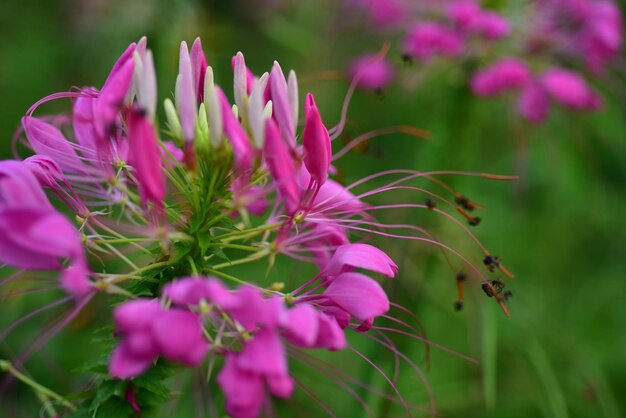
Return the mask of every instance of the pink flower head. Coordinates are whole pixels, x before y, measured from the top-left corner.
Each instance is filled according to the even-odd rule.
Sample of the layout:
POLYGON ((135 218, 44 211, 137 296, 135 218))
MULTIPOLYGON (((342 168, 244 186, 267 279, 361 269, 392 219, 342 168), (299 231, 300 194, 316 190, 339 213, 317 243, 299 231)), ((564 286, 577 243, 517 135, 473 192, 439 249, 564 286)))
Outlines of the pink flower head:
POLYGON ((518 105, 518 110, 523 117, 533 123, 540 123, 544 122, 548 115, 550 106, 549 97, 542 86, 536 82, 532 82, 524 88, 519 98, 518 105))
POLYGON ((383 274, 389 277, 394 277, 398 270, 397 266, 389 256, 381 250, 368 244, 355 243, 353 244, 348 244, 338 247, 321 274, 327 277, 335 277, 345 272, 353 271, 355 267, 383 274))
POLYGON ((349 77, 352 79, 358 79, 357 84, 362 88, 366 89, 379 90, 383 89, 392 82, 394 75, 394 69, 387 59, 375 55, 369 54, 357 58, 350 66, 348 70, 349 77))
POLYGON ((401 21, 406 14, 407 10, 403 0, 361 0, 364 8, 366 8, 368 15, 373 24, 379 26, 387 26, 401 21))
POLYGON ((120 378, 128 378, 136 376, 146 370, 159 355, 169 360, 182 363, 191 366, 199 365, 208 351, 209 346, 204 337, 200 317, 196 314, 182 309, 163 309, 157 300, 138 299, 121 304, 114 310, 114 319, 116 326, 116 332, 122 335, 122 340, 113 352, 109 364, 109 372, 112 376, 120 378))
POLYGON ((529 83, 531 79, 531 74, 527 66, 523 61, 513 58, 504 58, 487 68, 483 69, 476 73, 472 79, 471 85, 474 92, 481 96, 495 96, 511 90, 521 89, 529 83))
POLYGON ((142 201, 145 206, 147 202, 151 202, 157 207, 162 207, 165 196, 165 179, 162 170, 162 159, 155 128, 150 120, 145 113, 134 109, 127 114, 127 124, 130 156, 135 175, 137 179, 142 201))
POLYGON ((510 31, 510 26, 508 20, 500 14, 492 12, 483 12, 479 18, 478 27, 479 33, 489 40, 499 40, 509 35, 510 31))
POLYGON ((556 101, 565 106, 575 110, 587 110, 598 109, 601 105, 601 99, 588 85, 584 79, 576 73, 571 71, 559 68, 553 68, 546 71, 541 78, 541 83, 547 93, 556 101))
POLYGON ((405 40, 404 47, 406 53, 414 57, 425 61, 436 55, 440 55, 452 57, 461 54, 464 46, 463 39, 456 33, 450 29, 440 24, 427 22, 428 23, 420 23, 414 26, 409 32, 405 40))
POLYGON ((324 184, 328 177, 328 172, 332 155, 331 143, 328 131, 322 121, 321 117, 313 96, 310 92, 306 97, 305 108, 305 124, 303 135, 304 163, 312 179, 316 183, 316 187, 319 188, 324 184))
POLYGON ((276 123, 271 119, 266 122, 264 149, 265 160, 271 174, 275 181, 278 192, 285 204, 289 214, 294 214, 298 209, 300 198, 300 192, 295 178, 296 172, 291 154, 282 139, 276 123))
POLYGON ((474 1, 457 1, 448 6, 447 15, 457 29, 463 33, 473 33, 478 29, 483 12, 478 4, 474 1))
POLYGON ((382 315, 389 310, 389 301, 385 292, 379 284, 368 276, 359 273, 347 272, 339 275, 328 285, 323 294, 330 306, 335 306, 347 312, 356 318, 363 321, 382 315))
POLYGON ((586 21, 586 25, 580 37, 580 41, 585 60, 589 68, 596 73, 601 72, 606 66, 609 61, 619 55, 621 49, 623 37, 622 19, 619 7, 611 1, 603 0, 590 3, 591 10, 586 21))

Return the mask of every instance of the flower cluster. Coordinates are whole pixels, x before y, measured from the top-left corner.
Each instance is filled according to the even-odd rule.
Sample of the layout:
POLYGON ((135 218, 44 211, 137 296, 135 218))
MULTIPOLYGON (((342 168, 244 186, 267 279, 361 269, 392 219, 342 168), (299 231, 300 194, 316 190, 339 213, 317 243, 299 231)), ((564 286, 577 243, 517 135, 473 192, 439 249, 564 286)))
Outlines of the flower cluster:
MULTIPOLYGON (((376 173, 345 187, 329 177, 335 170, 332 163, 369 136, 364 134, 333 155, 331 142, 341 134, 346 116, 333 128, 327 129, 312 93, 305 95, 303 129, 298 135, 300 105, 297 78, 292 70, 286 78, 279 64, 257 78, 246 65, 241 52, 232 57, 234 106, 217 85, 198 38, 190 48, 182 41, 173 100, 164 100, 165 130, 158 126, 156 80, 152 54, 144 37, 121 55, 101 88, 87 87, 50 95, 35 104, 22 120, 22 134, 16 137, 36 155, 22 160, 0 162, 0 260, 11 268, 34 270, 53 270, 61 272, 60 286, 83 306, 97 293, 125 299, 114 308, 116 345, 108 360, 110 376, 130 380, 152 368, 158 358, 190 367, 200 366, 207 357, 224 359, 217 380, 226 398, 226 409, 233 418, 258 416, 268 393, 286 399, 294 391, 294 380, 288 371, 287 353, 295 349, 339 350, 347 346, 345 331, 351 328, 362 334, 375 328, 374 319, 387 316, 392 305, 377 278, 393 278, 399 268, 384 251, 364 242, 377 235, 428 243, 457 258, 506 310, 503 296, 474 263, 418 226, 385 223, 374 215, 382 211, 421 209, 453 221, 476 243, 489 270, 511 275, 482 245, 462 221, 436 206, 440 204, 459 212, 470 225, 477 225, 481 218, 468 214, 478 206, 437 177, 452 174, 504 180, 508 177, 460 172, 423 172, 399 169, 376 173), (264 286, 261 280, 241 279, 223 269, 267 259, 271 268, 280 255, 318 266, 319 274, 307 279, 296 273, 288 279, 298 284, 288 292, 283 281, 264 286), (427 196, 423 203, 369 204, 364 198, 388 194, 399 189, 427 196), (72 113, 37 117, 34 111, 48 101, 71 98, 72 113), (449 199, 414 183, 429 182, 454 195, 449 199), (43 189, 55 194, 63 209, 54 208, 43 189), (391 178, 383 185, 355 192, 375 180, 391 178), (235 289, 225 286, 224 280, 239 286, 235 289)), ((397 318, 394 324, 408 328, 406 332, 387 327, 379 329, 413 335, 414 328, 397 318)), ((131 390, 126 396, 135 411, 143 405, 131 390)), ((459 309, 462 305, 464 274, 459 274, 459 309)), ((386 337, 375 340, 396 352, 386 337)))
MULTIPOLYGON (((459 0, 432 2, 426 0, 418 2, 362 0, 350 4, 365 10, 372 24, 379 30, 395 30, 404 34, 402 49, 405 60, 416 59, 425 67, 436 65, 435 58, 478 61, 483 67, 474 74, 471 81, 472 90, 477 96, 494 97, 511 91, 518 94, 518 112, 526 119, 534 123, 542 123, 548 115, 551 101, 572 110, 587 111, 600 108, 603 102, 588 84, 585 76, 594 77, 601 75, 619 54, 622 46, 622 20, 618 6, 610 0, 530 0, 521 5, 510 1, 511 11, 504 6, 501 14, 484 8, 475 0, 459 0), (521 19, 507 18, 520 10, 524 11, 521 19)), ((392 65, 382 57, 372 61, 367 55, 351 64, 349 74, 361 87, 369 89, 382 89, 393 80, 392 65)))

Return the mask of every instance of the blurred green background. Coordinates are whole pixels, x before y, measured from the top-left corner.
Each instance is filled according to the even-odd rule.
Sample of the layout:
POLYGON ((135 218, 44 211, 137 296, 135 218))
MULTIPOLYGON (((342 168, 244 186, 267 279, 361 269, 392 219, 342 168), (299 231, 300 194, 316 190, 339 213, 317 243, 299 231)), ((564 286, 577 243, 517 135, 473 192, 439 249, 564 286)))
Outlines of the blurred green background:
MULTIPOLYGON (((396 134, 374 139, 366 148, 339 160, 338 167, 346 182, 387 168, 411 168, 421 170, 461 170, 521 175, 515 183, 456 177, 447 178, 454 187, 486 207, 480 214, 483 222, 472 232, 517 275, 507 286, 515 294, 508 304, 512 317, 506 318, 473 280, 469 283, 464 311, 456 313, 451 307, 457 295, 454 277, 439 251, 427 245, 380 241, 399 264, 401 275, 387 287, 393 299, 417 315, 429 339, 479 360, 477 366, 435 349, 426 362, 424 346, 416 341, 393 337, 398 347, 424 370, 442 417, 619 417, 626 413, 626 146, 626 105, 624 68, 609 74, 609 81, 596 83, 607 104, 598 114, 581 115, 555 110, 546 124, 535 128, 521 123, 508 100, 478 100, 466 88, 468 69, 452 63, 424 81, 416 90, 394 85, 381 96, 357 91, 350 108, 347 136, 382 127, 407 124, 429 130, 433 138, 427 142, 396 134)), ((27 108, 42 96, 74 86, 101 85, 116 57, 133 41, 146 34, 156 59, 161 99, 172 96, 180 40, 192 41, 199 35, 218 82, 227 87, 231 84, 230 57, 241 49, 250 68, 257 74, 269 70, 275 58, 285 69, 294 68, 301 79, 301 93, 314 92, 327 125, 335 125, 348 85, 341 77, 325 77, 323 71, 342 70, 352 56, 381 48, 381 38, 345 28, 334 1, 308 1, 72 0, 4 0, 0 6, 0 130, 2 158, 10 158, 10 139, 27 108)), ((90 344, 89 323, 110 315, 92 307, 29 363, 28 371, 40 381, 62 392, 71 387, 68 369, 97 355, 90 344)), ((386 217, 420 225, 479 264, 483 256, 457 226, 428 212, 404 210, 386 217)), ((367 416, 361 405, 314 370, 291 361, 294 375, 321 395, 339 417, 367 416)), ((36 416, 40 408, 29 390, 17 387, 0 399, 0 417, 36 416)), ((426 387, 406 363, 401 368, 400 388, 409 402, 427 406, 426 387)), ((355 355, 337 354, 333 363, 387 391, 382 379, 355 355)), ((324 411, 302 392, 289 405, 280 405, 280 416, 322 416, 324 411)), ((393 373, 393 354, 357 335, 352 341, 389 373, 393 373)), ((28 322, 14 337, 15 344, 0 343, 0 357, 14 357, 8 347, 20 347, 45 320, 28 322)), ((403 417, 402 410, 361 389, 376 416, 403 417)), ((31 310, 34 304, 2 299, 3 324, 31 310)), ((394 200, 421 203, 425 196, 397 193, 394 200)), ((419 69, 415 65, 401 70, 406 78, 419 69)), ((398 52, 393 49, 388 57, 399 62, 398 52)), ((294 271, 279 266, 278 276, 294 271)))

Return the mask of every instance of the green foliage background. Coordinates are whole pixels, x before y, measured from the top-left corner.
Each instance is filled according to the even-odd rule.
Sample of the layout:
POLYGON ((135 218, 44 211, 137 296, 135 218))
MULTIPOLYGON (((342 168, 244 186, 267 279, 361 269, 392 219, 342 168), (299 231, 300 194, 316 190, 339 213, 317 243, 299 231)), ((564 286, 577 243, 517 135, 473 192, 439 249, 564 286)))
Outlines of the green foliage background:
MULTIPOLYGON (((343 158, 338 165, 347 182, 386 168, 447 169, 522 175, 515 184, 476 179, 450 178, 455 187, 486 206, 476 234, 491 251, 501 257, 518 278, 506 284, 515 294, 509 305, 511 317, 507 319, 476 285, 469 289, 465 310, 458 314, 451 309, 457 293, 453 277, 440 253, 427 245, 381 242, 399 263, 401 275, 387 287, 394 300, 415 312, 431 340, 480 360, 478 366, 433 349, 427 363, 423 344, 394 337, 401 350, 424 369, 442 417, 618 417, 626 413, 626 284, 626 222, 626 81, 623 67, 609 75, 609 81, 596 85, 607 101, 604 111, 589 116, 555 110, 546 124, 536 128, 521 123, 506 100, 477 100, 463 82, 470 69, 450 63, 415 89, 393 86, 382 97, 358 91, 349 110, 349 135, 387 126, 408 124, 429 130, 433 136, 428 143, 393 134, 371 141, 367 150, 343 158)), ((161 99, 172 95, 180 40, 201 36, 207 56, 222 86, 231 84, 230 57, 240 49, 254 72, 268 71, 275 58, 285 69, 294 68, 303 82, 301 93, 313 91, 328 125, 336 123, 347 87, 345 80, 312 81, 321 71, 340 70, 356 52, 379 49, 381 40, 356 30, 344 31, 332 1, 294 1, 272 11, 256 1, 74 0, 3 0, 0 9, 0 152, 5 159, 10 155, 10 140, 26 108, 44 95, 76 85, 100 85, 118 54, 132 41, 146 34, 156 59, 161 99)), ((69 373, 77 364, 98 360, 101 348, 93 345, 90 328, 109 319, 106 303, 95 303, 27 365, 35 379, 64 393, 85 377, 69 373)), ((361 406, 322 375, 292 361, 294 374, 324 398, 339 417, 366 416, 361 406)), ((479 263, 482 256, 458 228, 426 211, 405 211, 395 216, 424 227, 479 263)), ((0 417, 35 417, 40 407, 29 390, 17 384, 0 399, 0 417)), ((333 362, 356 376, 384 388, 382 379, 354 355, 339 353, 333 362)), ((424 384, 409 367, 403 366, 400 386, 409 401, 425 406, 427 398, 424 384)), ((46 321, 31 320, 0 346, 0 358, 14 358, 10 347, 22 347, 46 321)), ((320 416, 323 411, 301 392, 289 406, 280 405, 281 416, 320 416)), ((33 309, 41 300, 1 300, 2 326, 33 309)), ((389 372, 394 367, 391 353, 358 337, 353 342, 389 372)), ((377 416, 402 417, 402 410, 362 390, 377 416)), ((309 271, 279 266, 275 275, 283 279, 309 271)), ((241 271, 262 281, 265 267, 241 271)), ((397 199, 421 202, 422 196, 397 195, 397 199)), ((179 413, 194 415, 191 406, 179 413)), ((402 69, 405 76, 418 68, 402 69)))

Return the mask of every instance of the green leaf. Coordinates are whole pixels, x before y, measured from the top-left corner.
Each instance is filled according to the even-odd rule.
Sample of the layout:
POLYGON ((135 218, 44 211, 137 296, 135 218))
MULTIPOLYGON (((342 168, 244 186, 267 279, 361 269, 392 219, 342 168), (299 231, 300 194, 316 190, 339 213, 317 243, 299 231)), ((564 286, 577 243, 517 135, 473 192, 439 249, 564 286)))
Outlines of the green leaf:
POLYGON ((136 416, 133 410, 128 402, 124 399, 120 397, 116 396, 111 396, 107 401, 100 405, 94 412, 92 416, 94 418, 130 418, 136 416))
MULTIPOLYGON (((108 401, 111 397, 117 396, 123 399, 125 387, 127 383, 123 381, 117 380, 103 380, 99 385, 95 396, 90 405, 89 410, 92 411, 99 410, 102 404, 108 401)), ((109 416, 117 416, 115 415, 106 415, 109 416)))

